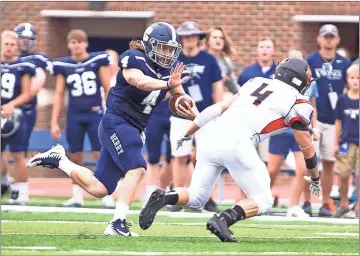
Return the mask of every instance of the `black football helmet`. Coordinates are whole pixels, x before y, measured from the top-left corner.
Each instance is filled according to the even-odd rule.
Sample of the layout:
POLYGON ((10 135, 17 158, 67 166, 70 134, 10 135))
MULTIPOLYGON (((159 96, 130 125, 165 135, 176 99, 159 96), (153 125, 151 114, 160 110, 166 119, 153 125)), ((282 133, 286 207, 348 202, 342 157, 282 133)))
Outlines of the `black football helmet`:
POLYGON ((312 75, 310 67, 305 59, 292 57, 293 58, 287 58, 281 61, 277 67, 275 72, 275 76, 274 78, 279 80, 295 88, 300 94, 304 94, 309 87, 312 80, 312 75))

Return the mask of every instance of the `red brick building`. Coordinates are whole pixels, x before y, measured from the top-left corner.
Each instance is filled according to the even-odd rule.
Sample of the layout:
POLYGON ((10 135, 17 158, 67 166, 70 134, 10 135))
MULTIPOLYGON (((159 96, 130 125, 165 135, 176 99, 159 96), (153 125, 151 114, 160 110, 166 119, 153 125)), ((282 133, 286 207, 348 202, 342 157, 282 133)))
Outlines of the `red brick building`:
MULTIPOLYGON (((308 53, 317 49, 316 38, 319 27, 324 23, 333 23, 337 25, 340 31, 341 45, 348 49, 353 60, 359 55, 359 2, 237 2, 183 2, 106 2, 102 11, 92 11, 89 2, 53 2, 1 2, 2 30, 11 29, 19 23, 24 22, 31 22, 39 33, 37 48, 39 52, 48 54, 52 58, 67 55, 66 36, 71 29, 78 28, 85 30, 89 36, 90 50, 104 50, 108 48, 113 48, 119 51, 126 49, 129 40, 135 38, 141 38, 144 29, 151 23, 157 21, 166 21, 177 27, 186 20, 192 20, 198 22, 204 31, 212 26, 222 25, 229 33, 239 54, 234 59, 234 65, 237 72, 255 60, 257 40, 266 37, 271 37, 276 43, 276 60, 284 57, 288 49, 293 47, 302 48, 308 53)), ((47 128, 49 123, 41 121, 48 120, 50 112, 46 111, 40 115, 37 127, 47 128)), ((49 79, 47 86, 53 87, 53 79, 49 79)))

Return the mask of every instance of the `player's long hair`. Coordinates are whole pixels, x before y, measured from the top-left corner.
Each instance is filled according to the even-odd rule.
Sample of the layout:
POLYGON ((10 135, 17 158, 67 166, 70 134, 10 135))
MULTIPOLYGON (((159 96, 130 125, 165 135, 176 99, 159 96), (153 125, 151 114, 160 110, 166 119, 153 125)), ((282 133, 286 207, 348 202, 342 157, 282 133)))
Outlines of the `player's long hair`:
POLYGON ((145 50, 143 45, 141 41, 142 40, 131 40, 129 44, 129 48, 132 49, 138 50, 144 52, 145 52, 145 50))
POLYGON ((213 31, 218 30, 222 32, 224 41, 224 46, 223 51, 227 57, 228 56, 230 58, 237 54, 237 52, 235 48, 233 47, 233 43, 229 36, 228 35, 225 30, 222 26, 215 26, 217 27, 213 27, 208 30, 205 40, 205 50, 208 51, 209 49, 209 40, 211 35, 213 31))

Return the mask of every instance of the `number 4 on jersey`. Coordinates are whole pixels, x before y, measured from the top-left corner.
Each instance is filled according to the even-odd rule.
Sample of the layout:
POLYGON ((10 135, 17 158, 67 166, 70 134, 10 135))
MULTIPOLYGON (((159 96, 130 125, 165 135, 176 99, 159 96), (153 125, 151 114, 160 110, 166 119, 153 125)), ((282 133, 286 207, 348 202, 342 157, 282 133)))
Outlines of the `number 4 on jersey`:
POLYGON ((140 104, 145 105, 145 109, 144 109, 143 113, 148 114, 150 114, 152 109, 156 104, 156 101, 160 94, 161 90, 155 90, 157 91, 152 91, 142 102, 142 103, 140 104))
POLYGON ((268 86, 268 84, 264 83, 262 85, 251 94, 251 96, 254 96, 258 98, 252 103, 257 106, 270 95, 274 92, 273 91, 269 91, 261 92, 262 90, 268 86))

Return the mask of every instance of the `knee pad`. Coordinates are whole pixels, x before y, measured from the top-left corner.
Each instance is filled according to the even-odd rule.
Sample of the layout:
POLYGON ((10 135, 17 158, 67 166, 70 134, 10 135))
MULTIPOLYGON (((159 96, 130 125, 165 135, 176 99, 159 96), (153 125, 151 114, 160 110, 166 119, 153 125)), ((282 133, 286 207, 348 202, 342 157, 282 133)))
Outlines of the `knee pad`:
POLYGON ((273 198, 271 193, 260 193, 262 194, 258 194, 251 197, 250 199, 254 200, 258 205, 259 210, 257 215, 261 215, 265 213, 271 209, 273 205, 273 198))

